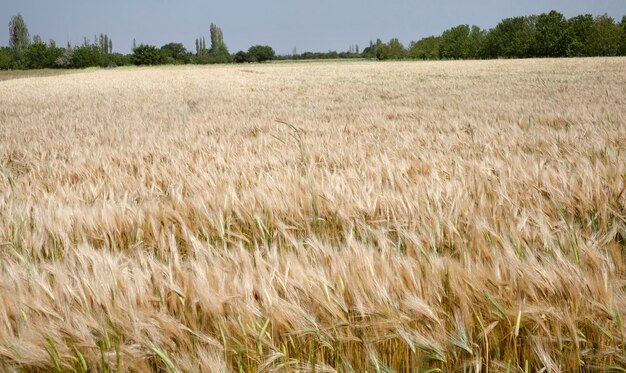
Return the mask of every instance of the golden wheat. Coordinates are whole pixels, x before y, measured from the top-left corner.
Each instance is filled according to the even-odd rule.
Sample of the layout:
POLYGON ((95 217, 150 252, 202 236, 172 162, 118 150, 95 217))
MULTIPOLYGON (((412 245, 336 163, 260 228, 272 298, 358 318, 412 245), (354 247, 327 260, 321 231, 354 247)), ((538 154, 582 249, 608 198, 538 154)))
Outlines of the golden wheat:
POLYGON ((625 369, 626 349, 626 58, 600 59, 394 63, 325 63, 203 67, 170 67, 110 70, 0 82, 0 370, 51 371, 419 371, 549 371, 625 369))

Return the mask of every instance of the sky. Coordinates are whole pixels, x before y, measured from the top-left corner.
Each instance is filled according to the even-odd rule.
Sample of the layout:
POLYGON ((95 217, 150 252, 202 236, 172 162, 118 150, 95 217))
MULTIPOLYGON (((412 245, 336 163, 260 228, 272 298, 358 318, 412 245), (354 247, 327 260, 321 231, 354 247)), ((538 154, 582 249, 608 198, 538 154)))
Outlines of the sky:
POLYGON ((8 46, 8 25, 11 17, 19 12, 23 15, 31 35, 39 34, 44 40, 53 39, 60 45, 82 43, 84 35, 92 40, 94 34, 106 33, 112 38, 114 52, 129 53, 134 39, 139 43, 161 45, 171 42, 182 42, 189 50, 195 50, 195 38, 205 36, 209 44, 209 26, 212 21, 222 28, 225 42, 232 53, 257 44, 270 45, 280 54, 290 54, 296 47, 298 52, 311 51, 347 50, 351 45, 367 46, 370 40, 397 38, 406 45, 427 36, 440 34, 448 28, 461 24, 474 24, 484 28, 492 28, 503 18, 547 12, 554 9, 569 17, 587 13, 598 15, 606 13, 619 21, 626 12, 626 0, 443 0, 429 1, 407 0, 240 0, 221 1, 199 0, 0 0, 0 25, 5 24, 5 32, 0 27, 0 45, 8 46))

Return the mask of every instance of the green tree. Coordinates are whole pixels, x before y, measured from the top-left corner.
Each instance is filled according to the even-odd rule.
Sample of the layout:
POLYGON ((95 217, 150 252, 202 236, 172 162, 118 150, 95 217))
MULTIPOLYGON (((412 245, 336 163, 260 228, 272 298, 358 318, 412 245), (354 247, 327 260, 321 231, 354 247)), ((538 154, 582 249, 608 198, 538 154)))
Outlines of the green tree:
POLYGON ((46 45, 40 37, 35 37, 33 43, 29 47, 25 55, 26 66, 25 67, 33 69, 41 69, 50 66, 46 66, 46 59, 48 51, 46 45))
POLYGON ((534 55, 541 57, 560 57, 566 55, 567 45, 567 23, 564 15, 553 10, 547 14, 543 13, 537 17, 534 33, 533 32, 534 40, 534 55))
MULTIPOLYGON (((361 54, 362 57, 371 59, 376 58, 376 49, 377 45, 372 41, 370 39, 369 46, 365 48, 364 48, 362 53, 361 54)), ((382 45, 382 40, 381 43, 382 45)))
POLYGON ((459 25, 443 32, 440 44, 440 57, 446 59, 465 59, 473 56, 471 55, 470 28, 468 25, 459 25))
POLYGON ((131 64, 130 58, 132 58, 130 56, 118 53, 110 53, 104 57, 104 66, 109 67, 126 66, 131 64))
POLYGON ((182 43, 169 43, 162 46, 161 49, 163 51, 170 63, 181 64, 188 63, 190 59, 189 53, 183 45, 182 43))
POLYGON ((441 36, 431 36, 422 39, 416 42, 412 42, 409 48, 408 56, 413 59, 430 60, 439 59, 439 53, 441 40, 441 36))
POLYGON ((275 52, 272 47, 268 46, 257 45, 249 48, 248 52, 249 58, 259 62, 272 61, 275 57, 275 52))
POLYGON ((102 49, 104 54, 108 54, 109 52, 109 38, 107 34, 106 33, 103 37, 102 49))
POLYGON ((467 58, 480 58, 480 52, 482 48, 483 43, 486 36, 486 31, 480 29, 480 27, 473 25, 471 29, 469 36, 468 53, 467 58))
POLYGON ((138 47, 134 49, 131 58, 131 62, 135 65, 159 65, 165 63, 167 58, 166 54, 155 46, 151 45, 145 45, 143 44, 138 47))
POLYGON ((17 15, 12 18, 9 24, 9 44, 15 56, 15 61, 18 65, 22 64, 22 60, 24 56, 28 50, 30 43, 30 38, 28 29, 22 16, 19 12, 17 15))
POLYGON ((592 15, 588 14, 584 15, 580 15, 567 20, 567 29, 566 36, 567 44, 566 55, 569 57, 577 57, 584 56, 586 52, 585 49, 585 45, 589 36, 592 32, 594 27, 594 20, 592 15))
POLYGON ((1 47, 0 50, 0 70, 8 70, 14 68, 14 54, 12 50, 10 48, 6 47, 1 47))
POLYGON ((223 34, 222 30, 218 26, 211 22, 210 28, 211 40, 211 53, 219 53, 224 52, 224 45, 223 34))
POLYGON ((626 56, 626 15, 622 17, 621 24, 621 31, 620 42, 619 55, 624 56, 626 56))
POLYGON ((513 58, 521 58, 530 57, 534 54, 532 45, 534 28, 537 16, 531 16, 529 17, 517 17, 504 19, 493 29, 489 31, 483 42, 481 50, 481 56, 487 58, 496 58, 500 57, 513 58))
POLYGON ((243 51, 238 51, 233 57, 233 61, 236 63, 246 63, 257 62, 256 57, 247 52, 243 51))
POLYGON ((104 64, 104 58, 99 47, 95 45, 88 45, 86 46, 82 46, 74 49, 72 55, 72 63, 73 67, 77 68, 81 68, 101 66, 104 64))
POLYGON ((64 53, 66 51, 62 48, 58 48, 54 40, 50 40, 47 47, 44 65, 47 68, 54 68, 58 66, 56 62, 64 53))
POLYGON ((614 56, 618 54, 620 48, 621 28, 619 25, 615 24, 614 19, 605 14, 596 18, 595 20, 593 29, 588 38, 587 37, 586 48, 587 54, 591 56, 614 56))
POLYGON ((396 38, 392 38, 387 44, 377 43, 376 48, 376 58, 379 60, 398 60, 402 59, 406 57, 406 50, 401 42, 396 38))
POLYGON ((37 35, 33 38, 33 42, 29 47, 25 55, 24 60, 26 64, 24 66, 32 69, 51 68, 57 67, 56 61, 63 53, 63 49, 57 48, 54 40, 50 40, 49 45, 47 45, 43 42, 42 38, 37 35))
POLYGON ((55 67, 64 68, 69 68, 73 66, 73 60, 74 50, 70 44, 68 42, 67 48, 63 49, 61 49, 62 53, 57 58, 54 63, 55 67))

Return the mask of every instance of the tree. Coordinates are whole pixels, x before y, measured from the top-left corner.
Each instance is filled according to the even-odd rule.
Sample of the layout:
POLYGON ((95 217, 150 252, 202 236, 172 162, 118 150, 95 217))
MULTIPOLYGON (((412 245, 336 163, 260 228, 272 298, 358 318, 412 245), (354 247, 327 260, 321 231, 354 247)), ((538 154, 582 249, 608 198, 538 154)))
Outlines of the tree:
POLYGON ((99 47, 95 45, 88 45, 75 48, 72 54, 72 63, 73 67, 78 68, 82 68, 100 66, 104 65, 104 58, 99 47))
POLYGON ((104 57, 105 59, 104 66, 109 67, 113 67, 131 65, 130 56, 121 54, 119 53, 110 53, 104 57))
POLYGON ((623 16, 621 26, 622 30, 622 34, 620 38, 619 49, 619 55, 622 56, 626 56, 626 16, 623 16))
POLYGON ((14 68, 14 55, 13 51, 9 48, 5 47, 1 47, 0 50, 0 70, 8 70, 14 68))
POLYGON ((103 40, 102 49, 104 54, 108 54, 109 52, 109 38, 107 34, 105 34, 103 38, 103 40))
POLYGON ((534 34, 534 52, 536 56, 543 57, 560 57, 566 55, 567 46, 567 23, 563 15, 553 10, 547 14, 543 13, 537 17, 534 34))
POLYGON ((409 53, 408 51, 409 58, 415 59, 430 60, 439 59, 439 54, 441 39, 441 37, 437 36, 431 36, 422 39, 416 42, 412 42, 409 48, 409 53))
POLYGON ((47 47, 44 62, 44 66, 47 68, 54 68, 58 66, 56 62, 58 58, 62 56, 65 52, 63 48, 58 48, 54 40, 50 40, 47 47))
POLYGON ((69 68, 73 66, 73 57, 74 51, 72 47, 68 41, 68 43, 67 47, 65 50, 61 49, 62 53, 57 58, 55 61, 55 66, 61 68, 69 68))
POLYGON ((41 69, 47 67, 45 64, 47 52, 47 47, 40 37, 35 37, 33 43, 29 47, 25 55, 26 67, 33 69, 41 69))
POLYGON ((166 60, 166 54, 155 46, 151 45, 141 45, 134 49, 131 58, 131 62, 136 65, 158 65, 163 64, 166 60))
POLYGON ((273 60, 275 57, 275 52, 272 47, 268 46, 257 45, 249 48, 248 53, 250 57, 259 62, 263 62, 273 60))
POLYGON ((170 63, 188 63, 190 59, 188 51, 185 48, 182 43, 171 43, 164 45, 160 48, 163 51, 170 63))
POLYGON ((246 63, 257 62, 256 57, 247 52, 243 51, 239 51, 234 55, 233 59, 235 63, 246 63))
POLYGON ((535 16, 529 17, 517 17, 504 19, 493 29, 489 31, 485 38, 480 52, 481 57, 488 58, 506 57, 509 58, 523 58, 533 56, 532 43, 534 27, 536 20, 535 16))
POLYGON ((459 25, 444 32, 441 37, 440 50, 440 57, 446 59, 465 59, 471 57, 470 54, 471 45, 469 35, 470 37, 470 27, 467 25, 459 25))
POLYGON ((213 23, 212 22, 210 26, 211 42, 211 52, 213 53, 217 53, 222 52, 224 47, 223 34, 222 30, 218 26, 213 23))
POLYGON ((9 44, 15 56, 16 63, 20 63, 24 55, 27 51, 30 44, 30 38, 28 29, 22 16, 19 12, 18 14, 11 19, 9 26, 9 44))
POLYGON ((480 29, 480 27, 473 25, 469 35, 469 39, 467 47, 467 54, 466 58, 480 58, 480 52, 482 48, 482 45, 486 36, 486 31, 480 29))
POLYGON ((614 56, 618 54, 620 46, 621 30, 620 26, 614 23, 614 19, 605 14, 596 18, 594 23, 594 27, 587 40, 586 46, 587 54, 593 56, 614 56))
POLYGON ((594 24, 593 15, 587 14, 585 15, 580 15, 567 20, 567 27, 566 36, 567 44, 566 55, 569 57, 575 57, 584 56, 586 52, 585 47, 589 36, 593 30, 594 24))
POLYGON ((406 55, 406 51, 402 43, 396 38, 392 38, 389 43, 385 44, 379 41, 380 43, 377 42, 376 49, 376 58, 379 60, 396 60, 403 59, 406 55))
POLYGON ((371 39, 368 47, 364 48, 361 54, 362 57, 372 59, 376 58, 376 50, 378 46, 382 45, 382 41, 379 39, 377 40, 381 43, 379 44, 375 44, 371 39))

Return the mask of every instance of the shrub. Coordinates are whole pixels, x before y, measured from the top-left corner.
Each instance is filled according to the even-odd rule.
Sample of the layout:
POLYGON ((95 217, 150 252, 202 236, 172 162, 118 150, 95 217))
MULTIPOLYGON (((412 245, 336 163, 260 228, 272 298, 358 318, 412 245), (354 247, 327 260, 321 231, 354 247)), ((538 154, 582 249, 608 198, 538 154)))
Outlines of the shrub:
POLYGON ((133 49, 133 53, 131 59, 132 64, 137 65, 159 65, 165 63, 167 56, 163 51, 152 45, 141 45, 133 49))
POLYGON ((72 57, 72 63, 73 67, 78 68, 82 68, 99 66, 103 66, 104 62, 104 57, 101 52, 99 47, 94 45, 86 45, 74 49, 72 57))
POLYGON ((240 51, 235 54, 233 59, 235 63, 244 63, 257 62, 256 57, 252 55, 247 52, 241 51, 240 51))
POLYGON ((68 47, 67 49, 62 50, 62 53, 56 58, 55 62, 55 66, 61 68, 71 68, 73 65, 73 59, 74 51, 73 49, 68 47))
POLYGON ((106 55, 104 59, 105 60, 104 65, 106 67, 111 67, 126 66, 131 65, 131 57, 123 54, 117 53, 111 53, 107 55, 106 55))
POLYGON ((249 48, 248 53, 250 58, 254 58, 257 62, 263 62, 273 60, 275 57, 275 51, 269 46, 256 45, 249 48))
POLYGON ((232 62, 232 57, 227 53, 210 53, 205 55, 197 56, 192 59, 192 63, 199 64, 213 64, 228 63, 232 62))
POLYGON ((2 47, 1 49, 0 47, 0 70, 8 70, 13 68, 14 66, 14 57, 13 53, 11 49, 6 47, 2 47))
POLYGON ((173 64, 184 64, 190 62, 190 55, 184 46, 180 43, 170 43, 161 47, 161 51, 163 52, 166 57, 166 62, 173 64))

